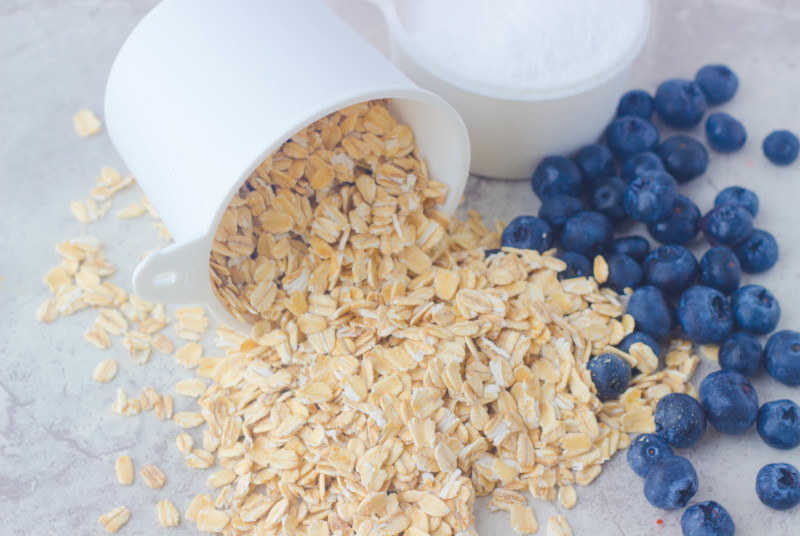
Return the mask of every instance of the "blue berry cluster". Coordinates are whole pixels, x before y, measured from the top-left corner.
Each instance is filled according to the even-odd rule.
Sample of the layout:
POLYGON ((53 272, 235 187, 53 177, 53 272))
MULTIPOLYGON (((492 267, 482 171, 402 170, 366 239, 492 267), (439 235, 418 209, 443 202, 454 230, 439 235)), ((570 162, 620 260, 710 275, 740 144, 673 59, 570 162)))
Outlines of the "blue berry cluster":
MULTIPOLYGON (((695 446, 703 437, 708 423, 723 434, 741 434, 754 425, 767 444, 781 450, 800 445, 800 407, 786 399, 759 406, 758 395, 747 377, 762 368, 786 385, 800 385, 800 332, 785 330, 772 334, 763 349, 758 337, 775 331, 782 311, 773 293, 759 285, 740 286, 742 273, 762 273, 777 263, 779 248, 773 235, 754 226, 760 203, 756 193, 736 185, 721 191, 705 216, 691 199, 679 193, 679 186, 701 176, 708 168, 709 152, 701 141, 683 134, 663 139, 651 116, 678 130, 697 126, 710 106, 730 101, 739 86, 737 76, 725 65, 711 65, 701 68, 694 80, 672 79, 661 83, 654 96, 643 90, 629 91, 620 100, 616 117, 606 129, 604 142, 583 147, 572 160, 564 156, 547 156, 535 169, 530 183, 541 204, 538 216, 519 216, 503 231, 502 246, 546 251, 557 247, 556 256, 566 263, 561 279, 592 276, 592 260, 602 255, 609 269, 605 285, 629 296, 627 311, 635 320, 636 330, 617 346, 626 353, 638 341, 660 354, 659 346, 679 328, 695 344, 718 344, 721 370, 708 375, 700 385, 699 400, 676 392, 661 399, 655 413, 656 433, 637 436, 627 453, 630 467, 645 480, 644 495, 652 505, 669 510, 685 507, 697 491, 699 479, 690 461, 672 451, 695 446), (632 220, 646 224, 650 236, 662 244, 651 251, 649 240, 641 236, 615 237, 615 228, 632 220), (712 246, 699 261, 685 245, 702 233, 712 246)), ((600 401, 620 398, 638 371, 617 355, 605 352, 587 362, 600 401)), ((758 476, 757 492, 763 503, 784 510, 800 503, 800 479, 795 468, 766 466, 758 476)), ((712 500, 687 508, 681 522, 684 534, 734 534, 734 523, 727 510, 712 500)), ((705 126, 708 147, 721 154, 736 151, 747 142, 745 127, 729 114, 719 112, 708 115, 705 126)), ((784 130, 770 135, 764 142, 764 154, 777 165, 788 165, 798 156, 798 139, 784 130)))

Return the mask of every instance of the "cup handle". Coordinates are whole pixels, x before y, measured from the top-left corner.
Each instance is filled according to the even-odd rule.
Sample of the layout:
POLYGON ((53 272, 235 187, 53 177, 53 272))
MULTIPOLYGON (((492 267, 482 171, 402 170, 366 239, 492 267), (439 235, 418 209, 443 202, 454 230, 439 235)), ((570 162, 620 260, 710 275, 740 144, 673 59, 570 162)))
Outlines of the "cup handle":
POLYGON ((208 269, 210 252, 207 237, 203 236, 187 242, 173 244, 149 254, 137 267, 133 275, 133 287, 137 296, 147 301, 185 304, 190 303, 199 303, 204 301, 209 279, 208 269))

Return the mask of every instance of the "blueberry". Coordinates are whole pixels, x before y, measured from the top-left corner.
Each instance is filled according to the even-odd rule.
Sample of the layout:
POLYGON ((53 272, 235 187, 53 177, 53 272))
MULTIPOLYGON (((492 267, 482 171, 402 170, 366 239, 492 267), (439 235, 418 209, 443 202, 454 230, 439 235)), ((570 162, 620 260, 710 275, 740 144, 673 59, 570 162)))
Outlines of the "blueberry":
POLYGON ((719 112, 710 115, 706 120, 705 129, 707 139, 710 147, 718 152, 727 153, 733 152, 739 150, 745 143, 747 137, 745 129, 741 122, 726 113, 719 112))
POLYGON ((617 109, 617 117, 630 116, 636 116, 648 120, 650 119, 654 110, 654 102, 652 96, 647 92, 643 90, 632 90, 625 93, 620 100, 617 109))
POLYGON ((764 466, 758 473, 756 481, 756 493, 763 504, 776 510, 788 510, 800 504, 800 472, 793 466, 787 463, 772 463, 764 466))
POLYGON ((643 236, 630 236, 616 239, 614 242, 613 249, 614 253, 627 255, 639 263, 643 262, 650 250, 650 244, 643 236))
POLYGON ((657 404, 654 417, 656 433, 665 438, 675 448, 688 448, 697 444, 702 438, 706 429, 706 412, 702 405, 693 397, 684 393, 671 393, 664 396, 657 404))
POLYGON ((560 232, 567 220, 585 209, 583 202, 578 198, 564 194, 556 194, 543 202, 539 209, 538 216, 547 222, 555 232, 560 232))
POLYGON ((700 176, 706 171, 708 164, 708 153, 704 146, 697 140, 691 137, 683 135, 677 135, 665 140, 658 148, 657 152, 664 164, 666 171, 672 175, 678 183, 686 183, 700 176))
POLYGON ((702 284, 716 289, 727 295, 730 294, 738 288, 741 278, 741 266, 739 260, 731 249, 723 246, 717 246, 709 249, 703 256, 700 262, 700 275, 699 279, 702 284))
POLYGON ((691 463, 686 458, 679 456, 664 457, 654 464, 648 473, 645 481, 644 492, 647 501, 653 506, 667 510, 675 510, 685 507, 698 490, 698 479, 697 474, 691 463))
POLYGON ((797 158, 800 151, 800 140, 791 132, 784 129, 779 131, 774 131, 767 136, 764 140, 762 148, 765 155, 773 164, 783 166, 791 164, 797 158))
POLYGON ((624 292, 625 288, 635 289, 640 286, 642 279, 642 269, 640 265, 630 257, 626 255, 615 254, 606 259, 609 271, 606 285, 620 293, 624 292))
POLYGON ((695 76, 695 80, 702 89, 705 94, 708 103, 714 105, 720 104, 729 101, 737 91, 739 82, 737 77, 726 65, 706 65, 699 70, 695 76))
POLYGON ((715 501, 711 500, 695 504, 686 509, 681 518, 681 528, 684 536, 734 536, 735 532, 735 525, 732 518, 726 509, 715 501))
POLYGON ((700 228, 701 214, 699 209, 688 197, 679 194, 676 203, 670 216, 664 221, 647 223, 647 227, 652 237, 661 242, 669 244, 683 244, 692 240, 698 233, 700 228))
POLYGON ((732 246, 742 243, 750 234, 753 228, 753 220, 751 214, 742 207, 734 205, 724 205, 714 208, 707 213, 700 222, 700 226, 709 241, 713 244, 732 246))
POLYGON ((731 297, 731 302, 737 327, 756 335, 763 335, 772 332, 777 325, 780 318, 781 310, 779 303, 770 291, 759 285, 747 285, 734 292, 731 297))
POLYGON ((764 349, 765 364, 767 371, 772 377, 789 386, 800 386, 800 333, 790 330, 783 330, 773 334, 768 340, 764 349))
POLYGON ((716 196, 714 204, 716 207, 728 204, 739 206, 746 209, 753 217, 757 216, 759 208, 759 200, 757 195, 750 190, 737 186, 732 186, 724 189, 716 196))
POLYGON ((609 251, 613 243, 613 227, 608 217, 596 212, 586 211, 571 217, 565 224, 561 237, 561 247, 566 251, 573 251, 581 254, 590 259, 609 251))
POLYGON ((575 162, 582 174, 585 185, 587 189, 591 190, 600 178, 616 175, 616 168, 613 156, 610 151, 605 145, 599 144, 592 144, 582 148, 577 154, 575 158, 575 162))
POLYGON ((630 383, 632 375, 631 368, 626 361, 616 354, 609 353, 604 353, 588 361, 587 368, 590 371, 592 379, 597 391, 597 396, 601 401, 605 401, 617 398, 627 389, 630 383))
POLYGON ((685 247, 677 244, 662 246, 654 250, 648 255, 643 264, 644 276, 646 284, 654 286, 671 295, 678 295, 695 282, 699 269, 697 261, 692 253, 685 247))
POLYGON ((719 343, 732 332, 734 322, 732 310, 726 296, 711 287, 697 285, 690 288, 683 293, 679 301, 678 310, 678 319, 682 328, 692 342, 700 344, 719 343))
POLYGON ((493 255, 501 252, 501 249, 497 248, 492 248, 490 249, 486 249, 484 252, 484 258, 487 258, 493 255))
POLYGON ((745 376, 734 370, 726 369, 710 373, 701 383, 699 390, 700 399, 705 409, 708 420, 720 433, 731 435, 741 434, 751 427, 756 419, 759 407, 757 394, 755 388, 745 376))
POLYGON ((583 184, 580 170, 571 160, 562 156, 550 156, 543 159, 539 164, 533 174, 531 180, 533 191, 542 202, 559 193, 570 195, 574 197, 580 197, 583 192, 583 184))
POLYGON ((772 234, 766 231, 758 229, 754 229, 750 234, 745 241, 738 245, 733 250, 740 262, 743 271, 750 273, 761 273, 767 271, 775 265, 779 257, 779 250, 777 242, 772 234))
POLYGON ((558 279, 569 279, 577 277, 586 277, 592 274, 592 264, 586 257, 578 253, 566 251, 557 254, 556 257, 564 261, 567 265, 566 269, 558 273, 558 279))
POLYGON ((552 247, 553 241, 553 233, 548 223, 542 219, 532 216, 518 216, 512 220, 504 230, 501 236, 501 243, 502 247, 511 247, 521 249, 528 249, 543 252, 548 250, 552 247))
POLYGON ((751 376, 760 368, 763 362, 763 352, 761 344, 755 336, 746 332, 737 332, 730 335, 723 340, 719 347, 718 356, 718 361, 721 368, 734 370, 746 376, 751 376))
POLYGON ((660 157, 653 152, 644 151, 636 154, 626 159, 623 164, 621 170, 620 175, 622 179, 629 183, 646 171, 654 170, 657 171, 665 171, 664 165, 660 157))
POLYGON ((664 123, 678 129, 688 129, 699 123, 707 107, 707 102, 704 92, 696 82, 684 79, 670 79, 660 84, 655 95, 655 109, 658 116, 664 123))
POLYGON ((652 286, 642 286, 634 291, 628 302, 627 311, 634 319, 636 328, 660 341, 666 339, 674 329, 676 324, 674 307, 666 298, 661 290, 652 286))
POLYGON ((792 449, 800 445, 800 406, 788 399, 781 399, 764 404, 759 410, 756 422, 757 430, 764 442, 776 449, 787 450, 792 449))
POLYGON ((620 160, 624 160, 637 153, 645 151, 652 151, 659 143, 659 133, 655 126, 647 120, 634 116, 626 116, 612 121, 605 131, 606 141, 611 152, 620 160))
POLYGON ((624 197, 628 185, 623 181, 616 177, 607 177, 599 180, 589 197, 588 202, 590 209, 605 215, 614 223, 622 222, 628 217, 624 207, 624 197))
POLYGON ((642 478, 646 477, 653 465, 663 458, 673 456, 673 451, 668 442, 662 437, 655 434, 647 433, 638 436, 633 440, 628 448, 627 455, 627 460, 630 466, 635 473, 642 478))
POLYGON ((624 205, 627 212, 634 220, 646 223, 661 221, 668 219, 672 213, 678 197, 677 184, 673 177, 667 173, 658 171, 647 171, 632 181, 625 194, 624 205))
POLYGON ((657 341, 649 335, 640 331, 634 331, 623 338, 617 347, 623 351, 629 353, 632 345, 636 343, 642 343, 650 348, 656 356, 660 356, 660 347, 657 341))

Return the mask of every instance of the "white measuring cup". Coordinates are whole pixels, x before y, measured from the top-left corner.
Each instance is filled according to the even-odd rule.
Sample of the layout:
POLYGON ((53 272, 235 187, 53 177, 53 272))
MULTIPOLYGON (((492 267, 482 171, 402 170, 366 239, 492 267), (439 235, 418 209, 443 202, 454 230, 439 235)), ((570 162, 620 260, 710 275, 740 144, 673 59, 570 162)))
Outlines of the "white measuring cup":
POLYGON ((651 9, 648 0, 642 0, 639 24, 635 29, 636 36, 630 47, 600 73, 564 86, 525 90, 484 85, 465 79, 457 73, 431 59, 431 55, 417 43, 407 28, 406 17, 410 4, 401 0, 369 0, 383 12, 390 34, 390 55, 393 62, 415 82, 443 97, 457 110, 466 123, 471 143, 471 173, 485 177, 504 179, 528 179, 539 161, 546 156, 557 154, 569 155, 585 145, 596 142, 615 113, 617 102, 624 91, 630 66, 644 45, 649 31, 651 9))
POLYGON ((119 52, 108 78, 105 99, 105 119, 112 142, 172 235, 176 243, 149 255, 136 269, 132 282, 137 295, 148 301, 204 304, 222 323, 246 333, 250 328, 232 316, 213 294, 209 272, 209 259, 214 233, 229 202, 253 170, 291 136, 318 119, 350 105, 379 98, 390 98, 392 114, 413 129, 421 155, 427 160, 430 175, 450 187, 443 211, 453 214, 468 178, 469 144, 464 123, 452 107, 436 95, 417 86, 318 0, 164 0, 137 25, 119 52))

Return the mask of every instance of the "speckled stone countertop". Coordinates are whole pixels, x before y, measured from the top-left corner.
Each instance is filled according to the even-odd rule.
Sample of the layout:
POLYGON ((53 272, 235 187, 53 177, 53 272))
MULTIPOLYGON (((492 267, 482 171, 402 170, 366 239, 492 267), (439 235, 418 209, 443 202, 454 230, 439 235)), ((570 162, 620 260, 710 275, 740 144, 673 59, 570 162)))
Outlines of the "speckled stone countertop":
MULTIPOLYGON (((53 244, 85 232, 101 239, 118 271, 110 280, 130 290, 130 274, 144 252, 166 244, 147 220, 117 220, 114 212, 142 197, 135 188, 118 195, 106 220, 84 227, 69 213, 69 200, 85 198, 103 164, 125 169, 105 133, 83 141, 72 132, 71 117, 80 108, 93 108, 101 118, 105 80, 115 54, 129 32, 155 2, 151 0, 0 0, 0 242, 4 250, 0 258, 0 357, 0 535, 101 534, 97 516, 122 503, 132 510, 131 521, 119 534, 148 535, 161 531, 156 519, 155 503, 167 497, 183 512, 194 495, 204 489, 208 471, 188 471, 173 441, 179 430, 172 422, 159 422, 151 412, 127 418, 110 413, 116 387, 137 394, 145 385, 173 395, 175 382, 192 374, 158 353, 144 367, 131 364, 117 340, 111 350, 98 350, 83 341, 83 331, 94 321, 95 313, 87 310, 49 325, 37 324, 34 311, 49 294, 40 277, 59 260, 53 244), (132 456, 137 470, 146 462, 159 466, 168 478, 161 490, 149 490, 138 477, 132 487, 119 486, 114 475, 114 459, 123 452, 132 456), (95 364, 108 357, 119 358, 120 371, 113 381, 104 385, 91 380, 95 364)), ((767 274, 744 278, 768 287, 780 298, 783 313, 779 328, 800 328, 800 247, 796 238, 800 222, 800 161, 785 169, 769 165, 760 150, 761 139, 774 128, 800 129, 800 4, 789 0, 655 0, 651 37, 632 69, 628 86, 654 90, 659 80, 677 76, 691 77, 703 63, 726 62, 739 74, 741 85, 736 98, 722 108, 743 121, 750 137, 742 152, 727 157, 713 153, 706 175, 680 189, 706 211, 718 191, 731 184, 745 185, 759 193, 762 209, 755 224, 774 233, 781 246, 781 262, 767 274)), ((784 461, 800 466, 800 450, 781 452, 765 446, 753 429, 737 437, 723 437, 711 428, 697 448, 685 453, 700 473, 700 489, 694 500, 716 499, 731 512, 741 535, 791 535, 800 532, 800 511, 773 512, 759 502, 754 491, 755 473, 766 463, 784 461)), ((613 458, 593 485, 578 490, 578 506, 565 513, 576 535, 679 535, 680 512, 662 512, 646 504, 641 481, 628 469, 623 455, 613 458)), ((466 206, 478 208, 488 220, 538 211, 538 204, 527 183, 472 179, 466 189, 466 206)), ((359 0, 329 0, 329 4, 379 49, 386 50, 385 26, 376 8, 359 0)), ((787 388, 763 374, 753 380, 762 402, 782 398, 800 399, 800 389, 787 388)), ((484 536, 510 534, 507 513, 491 514, 478 502, 478 532, 484 536)), ((549 514, 560 512, 558 505, 532 502, 543 535, 549 514)), ((696 382, 717 366, 705 360, 694 377, 696 382)), ((192 525, 185 521, 171 534, 195 534, 192 525)), ((190 409, 193 401, 176 396, 176 410, 190 409)), ((214 352, 210 334, 203 342, 208 353, 214 352)), ((695 252, 701 254, 705 246, 697 241, 695 252)))

